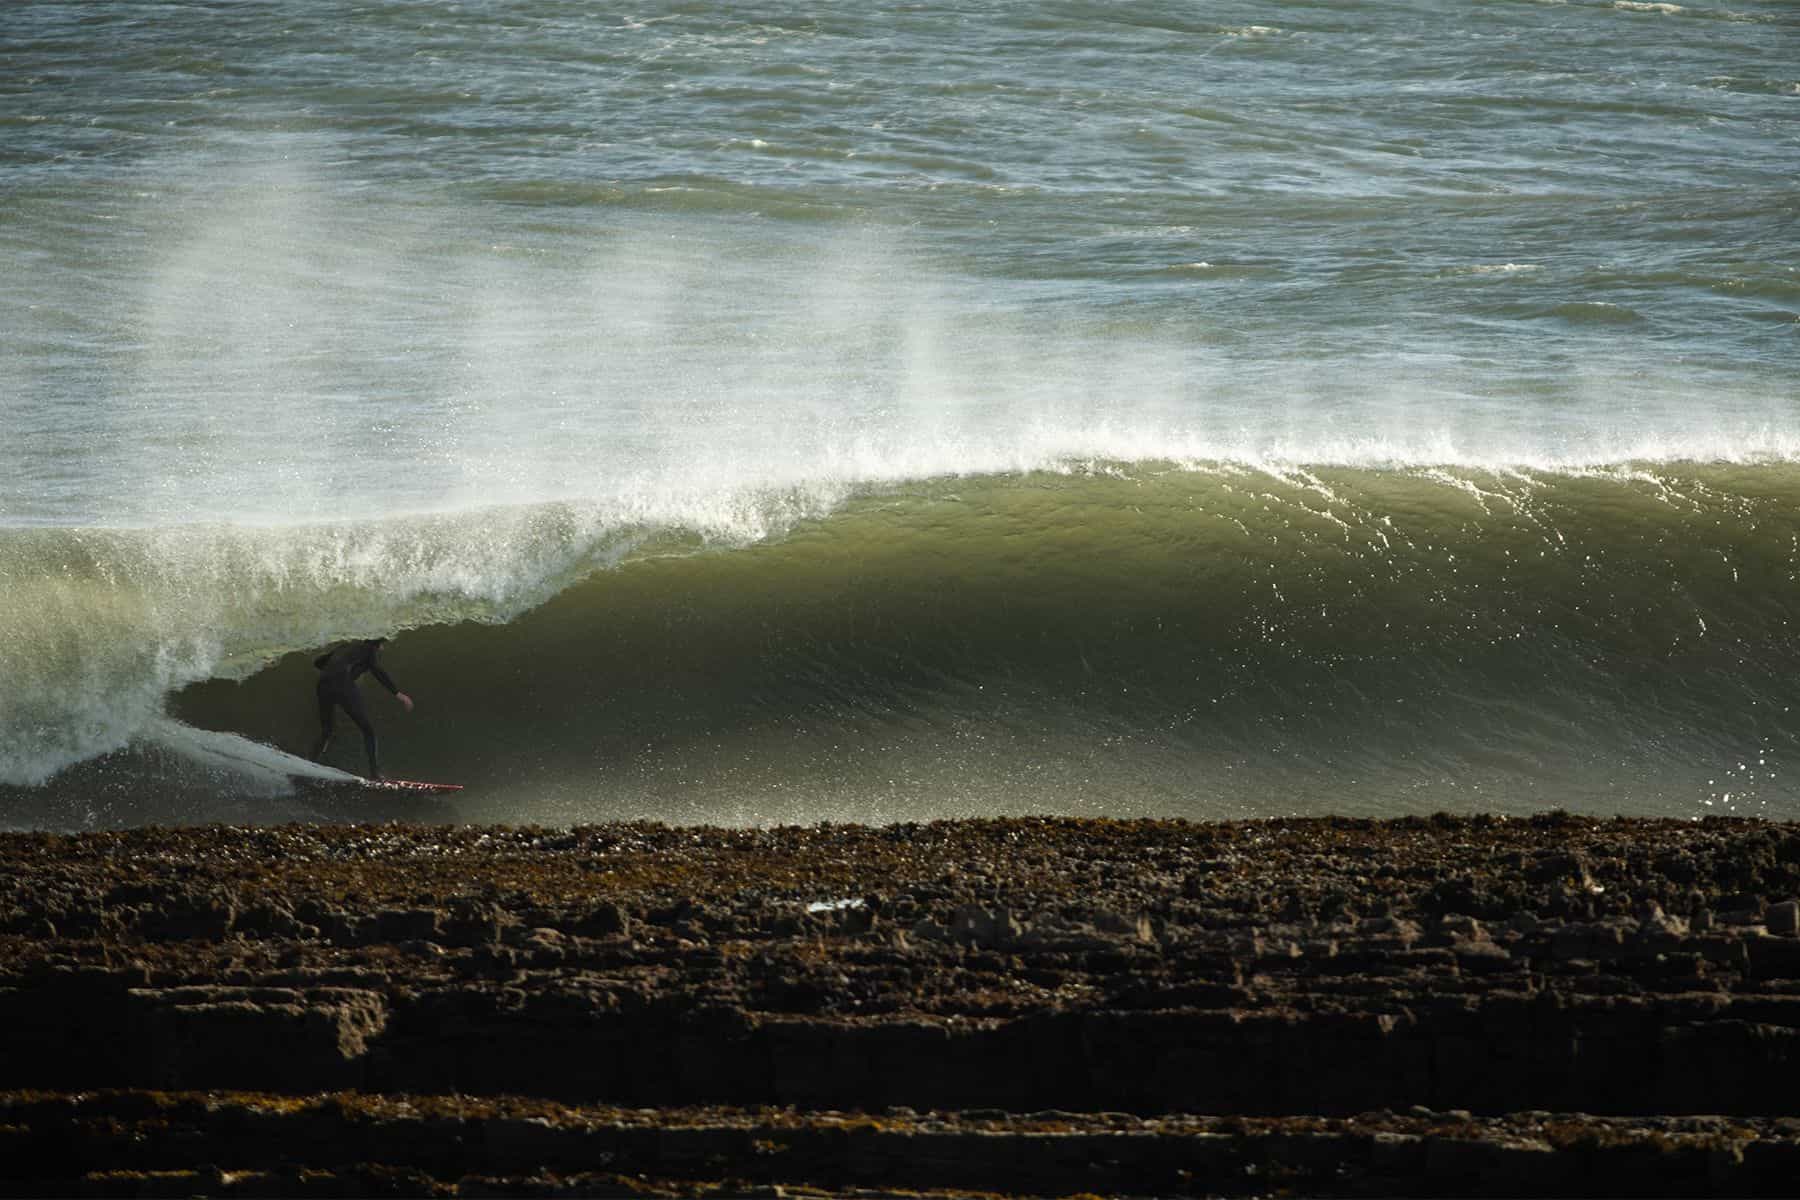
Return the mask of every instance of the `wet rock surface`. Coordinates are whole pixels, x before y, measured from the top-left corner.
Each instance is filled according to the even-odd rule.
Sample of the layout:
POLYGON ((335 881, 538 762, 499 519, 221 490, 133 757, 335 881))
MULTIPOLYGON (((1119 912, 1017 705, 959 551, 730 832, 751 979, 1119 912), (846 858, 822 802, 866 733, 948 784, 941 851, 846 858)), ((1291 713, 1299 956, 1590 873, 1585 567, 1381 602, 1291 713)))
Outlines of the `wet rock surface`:
POLYGON ((1554 815, 1525 819, 1306 820, 1212 824, 1027 820, 740 830, 621 825, 562 830, 388 826, 213 828, 0 837, 0 1171, 0 1190, 97 1194, 535 1194, 771 1190, 1194 1194, 1751 1194, 1790 1191, 1800 1165, 1793 1078, 1800 1061, 1800 827, 1752 821, 1600 821, 1554 815))

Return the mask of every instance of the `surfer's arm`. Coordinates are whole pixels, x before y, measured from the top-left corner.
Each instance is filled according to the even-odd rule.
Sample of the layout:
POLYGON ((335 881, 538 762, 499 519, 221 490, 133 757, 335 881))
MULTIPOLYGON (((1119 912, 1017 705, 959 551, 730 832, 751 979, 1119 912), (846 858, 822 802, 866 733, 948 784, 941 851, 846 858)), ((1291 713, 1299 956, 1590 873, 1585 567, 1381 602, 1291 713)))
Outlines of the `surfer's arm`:
POLYGON ((413 702, 410 696, 399 689, 394 681, 379 664, 371 653, 368 663, 369 672, 385 687, 393 694, 407 712, 411 712, 413 708, 413 702))
POLYGON ((413 708, 413 701, 409 695, 399 690, 396 684, 379 665, 371 664, 370 668, 371 672, 395 697, 407 712, 411 712, 413 708))

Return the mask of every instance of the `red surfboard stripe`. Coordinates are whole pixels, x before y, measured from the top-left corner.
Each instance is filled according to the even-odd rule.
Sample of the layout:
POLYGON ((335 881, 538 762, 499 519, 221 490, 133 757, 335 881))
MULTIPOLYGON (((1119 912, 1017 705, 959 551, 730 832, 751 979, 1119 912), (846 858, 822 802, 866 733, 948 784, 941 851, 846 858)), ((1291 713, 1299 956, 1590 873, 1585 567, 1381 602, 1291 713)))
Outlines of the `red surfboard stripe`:
POLYGON ((464 785, 393 779, 375 780, 360 780, 363 787, 384 790, 433 792, 450 792, 462 790, 464 785))

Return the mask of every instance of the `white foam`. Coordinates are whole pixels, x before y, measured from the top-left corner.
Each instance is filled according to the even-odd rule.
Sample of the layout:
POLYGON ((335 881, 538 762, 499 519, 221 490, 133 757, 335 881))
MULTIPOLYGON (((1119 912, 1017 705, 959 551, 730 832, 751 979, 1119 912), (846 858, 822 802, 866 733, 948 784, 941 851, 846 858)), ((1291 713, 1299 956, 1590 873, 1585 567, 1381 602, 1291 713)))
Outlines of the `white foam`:
POLYGON ((1534 272, 1543 269, 1539 264, 1509 263, 1496 264, 1478 264, 1452 270, 1451 274, 1472 274, 1477 275, 1500 274, 1514 274, 1534 272))

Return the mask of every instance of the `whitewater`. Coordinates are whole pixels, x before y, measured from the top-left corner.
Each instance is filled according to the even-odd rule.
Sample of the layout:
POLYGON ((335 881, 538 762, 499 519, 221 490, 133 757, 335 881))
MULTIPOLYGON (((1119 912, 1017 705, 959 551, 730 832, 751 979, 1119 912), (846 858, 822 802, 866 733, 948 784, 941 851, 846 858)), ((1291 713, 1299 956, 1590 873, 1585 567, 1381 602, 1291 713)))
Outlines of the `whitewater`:
POLYGON ((1459 811, 1800 815, 1795 578, 1800 569, 1799 17, 1790 4, 1487 3, 927 4, 896 12, 660 4, 625 17, 542 0, 475 6, 321 3, 296 11, 102 3, 14 5, 0 23, 0 827, 65 828, 219 820, 886 821, 1024 812, 1211 817, 1459 811), (455 799, 375 800, 342 785, 362 765, 352 737, 311 765, 313 654, 342 639, 379 636, 415 714, 368 693, 392 772, 468 784, 455 799))

